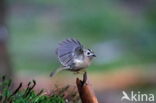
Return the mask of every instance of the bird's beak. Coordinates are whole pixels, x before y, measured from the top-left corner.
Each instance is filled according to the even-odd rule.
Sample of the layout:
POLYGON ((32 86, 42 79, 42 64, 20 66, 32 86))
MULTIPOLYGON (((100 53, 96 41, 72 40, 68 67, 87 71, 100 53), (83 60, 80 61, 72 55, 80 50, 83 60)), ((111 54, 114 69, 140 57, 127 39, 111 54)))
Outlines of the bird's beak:
POLYGON ((91 56, 96 57, 96 55, 94 54, 91 56))

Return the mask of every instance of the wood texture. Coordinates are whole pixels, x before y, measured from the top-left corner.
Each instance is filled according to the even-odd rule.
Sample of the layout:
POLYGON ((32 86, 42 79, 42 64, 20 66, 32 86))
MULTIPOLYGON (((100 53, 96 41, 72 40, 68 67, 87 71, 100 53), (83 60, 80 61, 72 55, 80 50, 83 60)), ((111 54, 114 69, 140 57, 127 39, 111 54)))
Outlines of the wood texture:
POLYGON ((91 84, 90 86, 88 82, 87 84, 87 73, 85 72, 83 76, 83 81, 82 81, 78 78, 77 78, 76 82, 79 93, 82 103, 98 103, 98 101, 91 86, 91 84))

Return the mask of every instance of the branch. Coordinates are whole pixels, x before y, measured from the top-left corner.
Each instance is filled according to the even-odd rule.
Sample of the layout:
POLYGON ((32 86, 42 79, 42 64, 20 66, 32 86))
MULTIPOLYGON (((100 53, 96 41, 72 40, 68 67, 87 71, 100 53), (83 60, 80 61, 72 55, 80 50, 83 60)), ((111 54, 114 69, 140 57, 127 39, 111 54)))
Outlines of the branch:
POLYGON ((78 77, 76 81, 76 82, 79 93, 82 103, 98 103, 97 99, 92 88, 91 87, 87 82, 86 84, 87 80, 87 73, 85 72, 83 76, 83 81, 81 81, 78 77))

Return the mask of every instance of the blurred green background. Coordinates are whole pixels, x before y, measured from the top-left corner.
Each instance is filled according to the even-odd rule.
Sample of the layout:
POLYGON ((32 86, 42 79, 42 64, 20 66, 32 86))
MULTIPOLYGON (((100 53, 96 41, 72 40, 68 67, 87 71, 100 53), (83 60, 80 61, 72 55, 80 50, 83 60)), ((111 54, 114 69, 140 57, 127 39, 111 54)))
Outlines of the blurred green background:
POLYGON ((93 68, 88 71, 97 70, 95 71, 110 69, 115 69, 115 67, 129 65, 134 65, 141 64, 146 65, 155 63, 156 59, 156 34, 156 22, 155 1, 149 0, 150 1, 144 0, 96 0, 98 1, 90 0, 92 1, 82 0, 77 1, 69 0, 65 1, 61 0, 51 0, 53 1, 45 0, 26 0, 28 1, 20 0, 13 0, 15 1, 8 0, 9 8, 8 20, 8 24, 10 31, 10 40, 9 44, 13 59, 14 67, 17 70, 34 70, 41 73, 45 72, 48 73, 50 72, 52 68, 56 68, 58 65, 55 54, 55 49, 60 41, 66 38, 73 37, 79 40, 87 47, 92 48, 97 53, 97 57, 95 61, 93 68), (100 69, 93 69, 98 68, 100 69))
POLYGON ((43 75, 48 76, 51 71, 55 69, 60 65, 55 54, 55 49, 58 43, 63 40, 67 38, 72 37, 77 39, 88 48, 92 48, 95 52, 98 58, 94 59, 93 65, 88 68, 89 72, 94 74, 95 72, 100 75, 100 73, 107 74, 108 71, 116 72, 116 73, 122 69, 126 70, 126 68, 134 69, 133 73, 137 73, 134 71, 137 69, 147 77, 151 76, 151 74, 156 75, 155 68, 156 70, 156 5, 156 0, 89 0, 25 0, 7 0, 8 7, 7 20, 7 24, 9 28, 9 48, 11 56, 11 60, 13 63, 14 74, 19 74, 31 76, 29 75, 43 75))

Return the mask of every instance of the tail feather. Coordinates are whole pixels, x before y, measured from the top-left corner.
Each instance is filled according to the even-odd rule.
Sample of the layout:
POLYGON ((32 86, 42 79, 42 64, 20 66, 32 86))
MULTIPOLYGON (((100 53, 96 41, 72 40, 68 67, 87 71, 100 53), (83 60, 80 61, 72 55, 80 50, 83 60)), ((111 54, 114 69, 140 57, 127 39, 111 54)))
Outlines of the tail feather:
POLYGON ((54 77, 57 73, 63 70, 67 69, 67 67, 60 67, 55 70, 56 71, 51 72, 50 77, 54 77))

